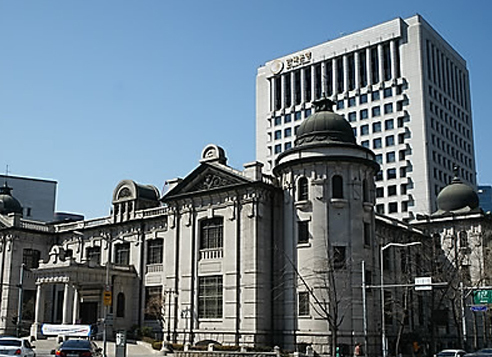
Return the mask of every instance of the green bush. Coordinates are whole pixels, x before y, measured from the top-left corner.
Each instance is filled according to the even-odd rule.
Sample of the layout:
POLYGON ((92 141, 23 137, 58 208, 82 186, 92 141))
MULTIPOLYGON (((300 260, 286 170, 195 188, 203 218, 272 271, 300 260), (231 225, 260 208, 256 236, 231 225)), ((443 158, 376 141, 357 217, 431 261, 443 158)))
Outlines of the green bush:
POLYGON ((154 350, 158 350, 159 351, 162 349, 163 343, 162 341, 155 341, 153 342, 152 343, 152 347, 154 350))
POLYGON ((144 326, 140 328, 140 332, 142 337, 153 337, 154 335, 152 327, 148 326, 144 326))

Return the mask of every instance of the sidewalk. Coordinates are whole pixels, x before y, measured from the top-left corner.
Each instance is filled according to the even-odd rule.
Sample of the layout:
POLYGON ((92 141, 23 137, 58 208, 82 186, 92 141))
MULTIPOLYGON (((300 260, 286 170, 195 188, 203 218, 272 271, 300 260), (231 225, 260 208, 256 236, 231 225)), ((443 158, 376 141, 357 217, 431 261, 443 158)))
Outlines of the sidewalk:
MULTIPOLYGON (((126 356, 131 357, 156 356, 163 355, 162 352, 157 351, 152 349, 150 345, 146 343, 141 341, 137 341, 137 343, 127 343, 127 352, 126 356)), ((50 338, 48 339, 41 339, 33 342, 37 356, 50 356, 51 350, 55 349, 60 345, 55 338, 50 338)), ((115 357, 115 343, 107 341, 107 357, 115 357)), ((103 348, 103 341, 94 341, 99 347, 103 348)))

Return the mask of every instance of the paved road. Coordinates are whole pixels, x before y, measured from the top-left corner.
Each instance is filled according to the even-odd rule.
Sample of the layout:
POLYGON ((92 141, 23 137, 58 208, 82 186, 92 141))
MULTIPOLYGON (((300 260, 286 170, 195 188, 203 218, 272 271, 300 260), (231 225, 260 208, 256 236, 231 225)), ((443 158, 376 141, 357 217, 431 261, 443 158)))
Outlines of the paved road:
MULTIPOLYGON (((127 357, 160 356, 164 355, 160 352, 153 350, 150 345, 142 342, 137 343, 139 344, 127 343, 127 357)), ((59 345, 55 339, 49 339, 43 340, 34 341, 35 349, 37 357, 53 357, 50 352, 54 349, 59 345)), ((115 357, 115 346, 114 342, 107 342, 107 353, 108 357, 115 357)), ((103 346, 102 341, 96 341, 97 345, 102 348, 103 346)))

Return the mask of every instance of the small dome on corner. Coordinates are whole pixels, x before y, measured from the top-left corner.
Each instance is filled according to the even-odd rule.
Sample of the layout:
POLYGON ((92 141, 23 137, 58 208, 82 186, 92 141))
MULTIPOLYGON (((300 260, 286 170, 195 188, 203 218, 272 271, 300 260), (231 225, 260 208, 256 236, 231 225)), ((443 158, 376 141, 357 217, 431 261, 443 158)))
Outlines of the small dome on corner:
POLYGON ((466 212, 479 209, 479 199, 478 195, 473 188, 462 182, 455 173, 455 176, 450 184, 445 187, 438 195, 437 199, 438 213, 466 212))
POLYGON ((0 187, 0 214, 4 214, 15 213, 23 215, 23 208, 20 202, 11 194, 12 188, 9 187, 5 181, 4 186, 0 187))

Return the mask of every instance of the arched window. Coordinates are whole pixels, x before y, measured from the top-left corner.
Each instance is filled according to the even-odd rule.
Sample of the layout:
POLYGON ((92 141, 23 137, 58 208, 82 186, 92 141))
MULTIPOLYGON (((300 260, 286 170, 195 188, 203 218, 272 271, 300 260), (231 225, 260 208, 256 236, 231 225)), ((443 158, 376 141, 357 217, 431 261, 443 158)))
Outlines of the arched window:
POLYGON ((308 189, 308 181, 306 177, 301 177, 298 181, 298 200, 301 201, 308 200, 309 196, 308 189))
POLYGON ((119 294, 118 292, 117 299, 116 316, 119 317, 124 317, 125 313, 125 297, 123 293, 121 291, 119 294))
POLYGON ((336 175, 332 177, 332 198, 342 198, 344 197, 343 192, 343 179, 340 175, 336 175))

